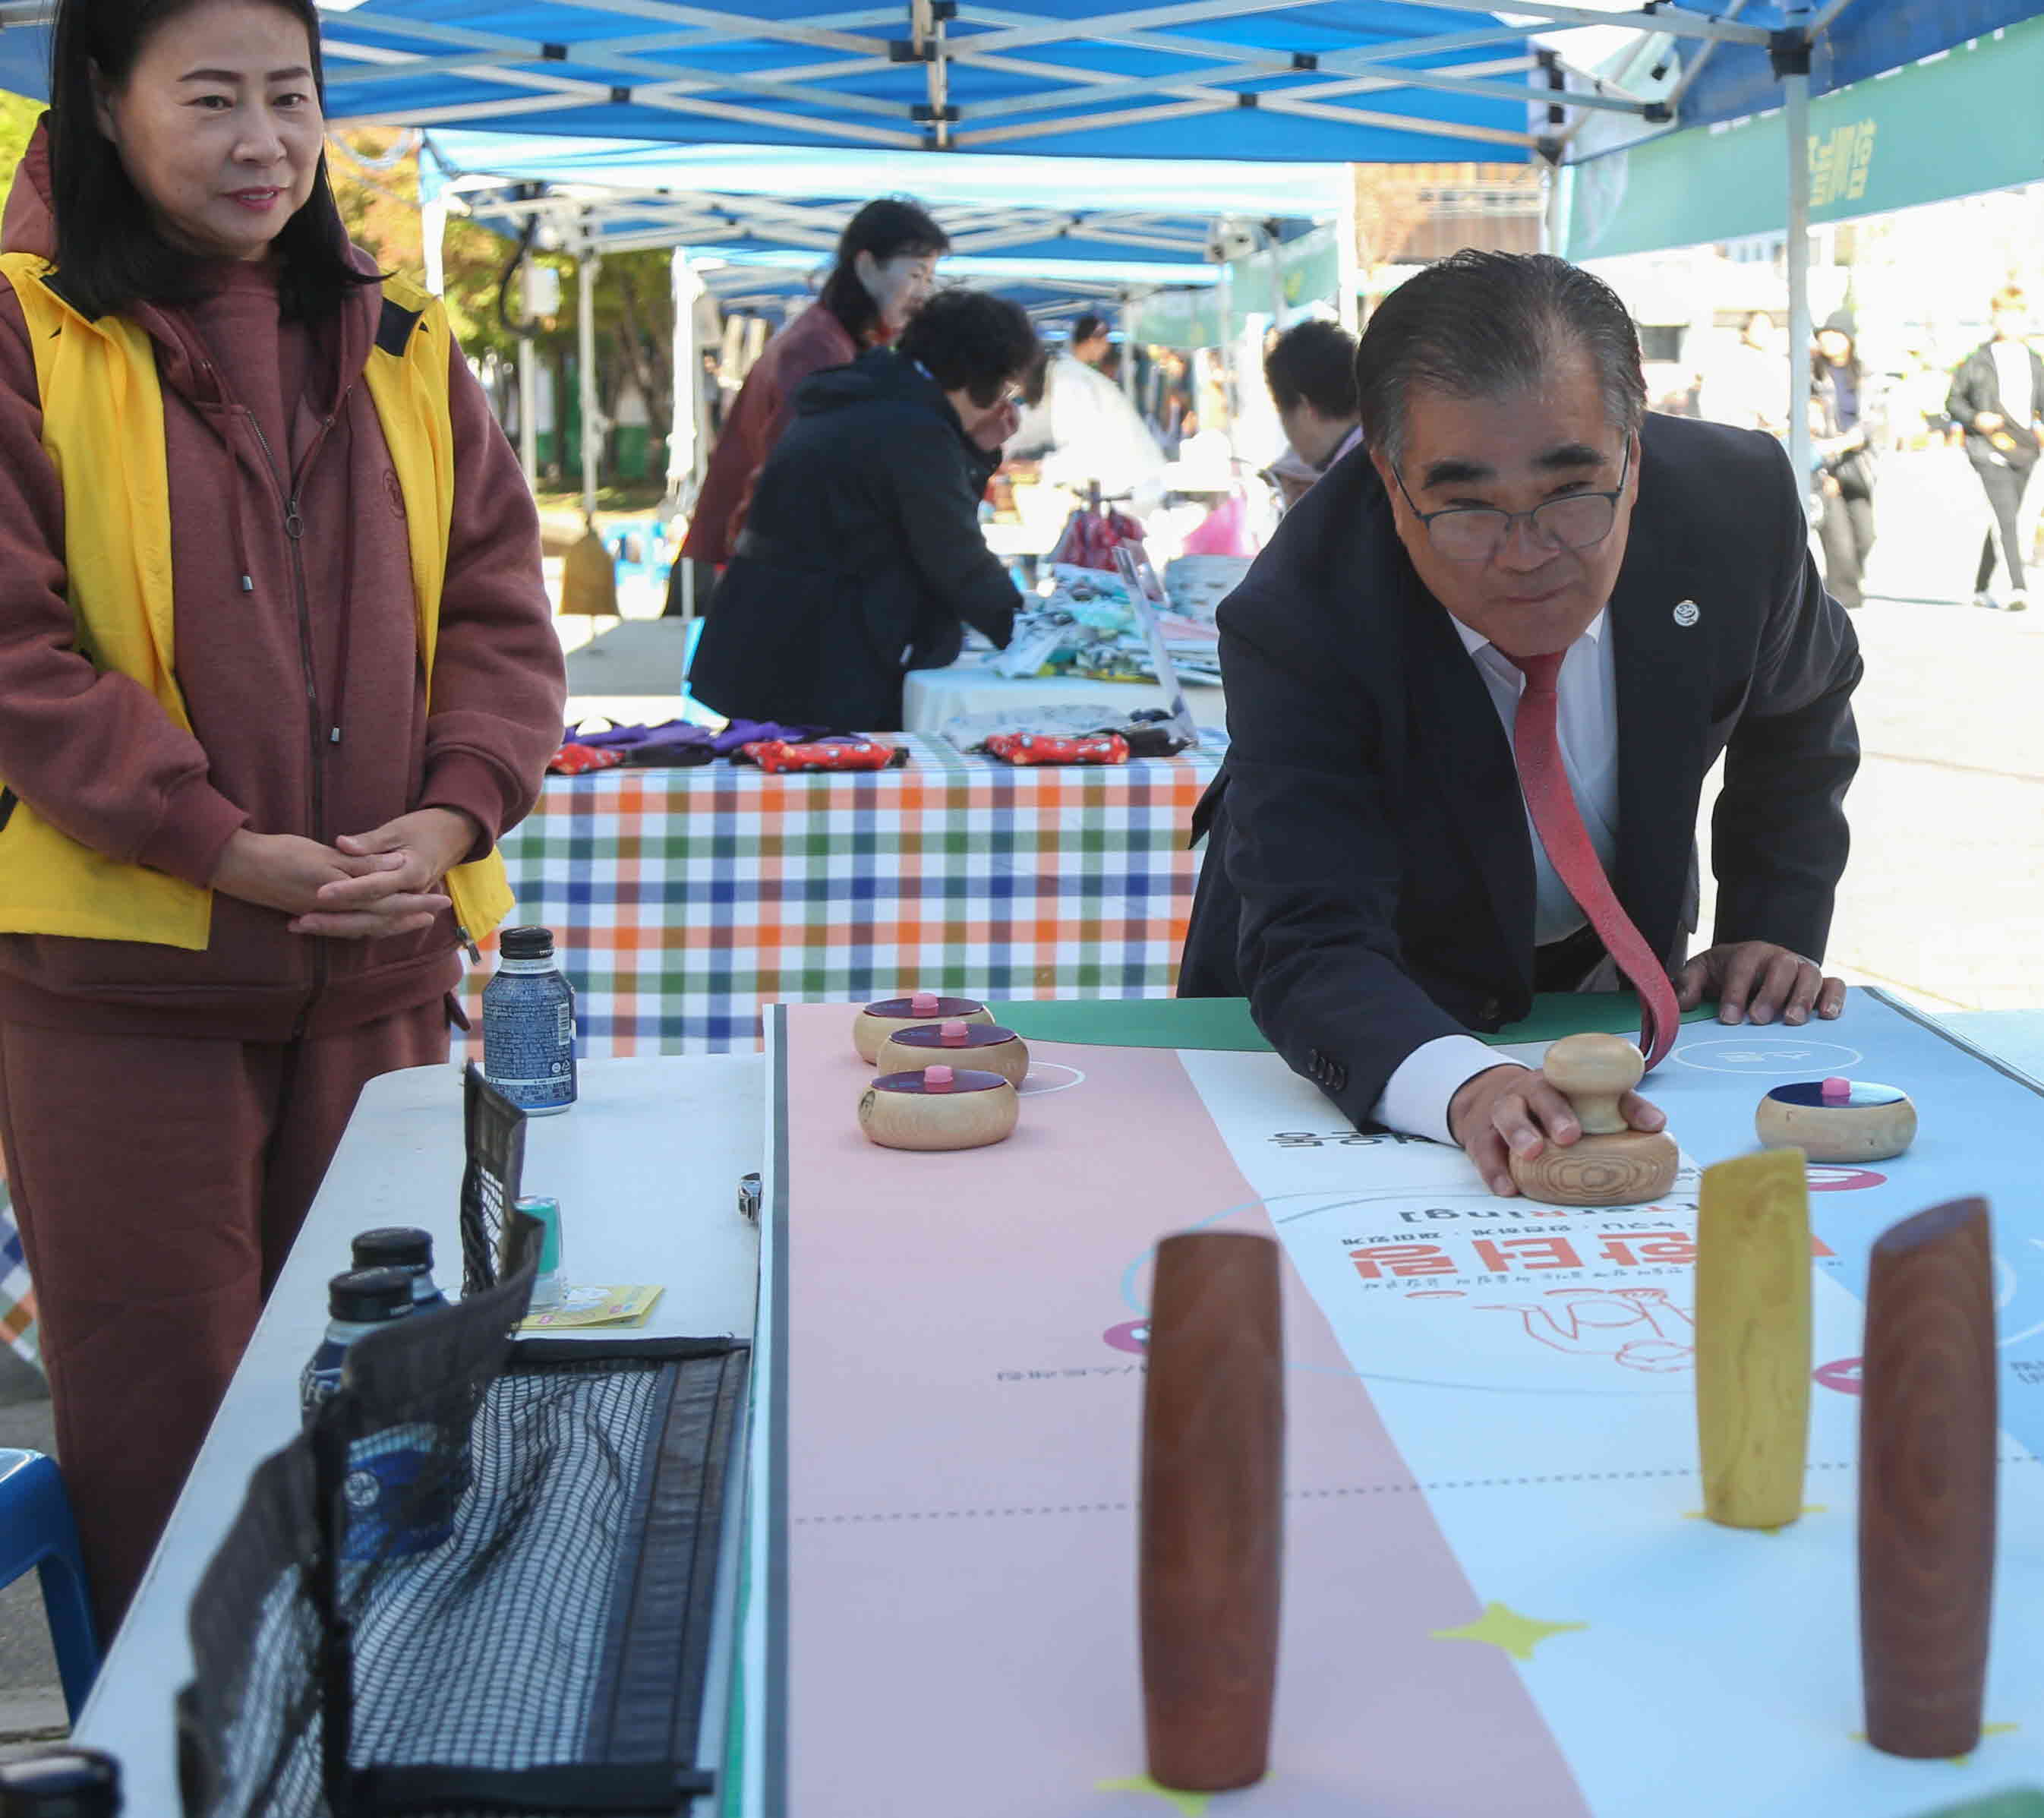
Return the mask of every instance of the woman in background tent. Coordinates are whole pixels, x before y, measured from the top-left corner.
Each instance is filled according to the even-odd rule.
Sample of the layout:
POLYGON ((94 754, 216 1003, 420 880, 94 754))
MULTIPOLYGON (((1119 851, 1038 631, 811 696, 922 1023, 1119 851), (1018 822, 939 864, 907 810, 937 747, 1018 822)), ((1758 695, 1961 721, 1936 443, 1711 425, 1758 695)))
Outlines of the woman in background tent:
POLYGON ((816 302, 774 335, 747 375, 719 434, 679 555, 670 575, 667 614, 679 615, 685 562, 697 563, 697 610, 708 604, 701 582, 731 560, 759 474, 774 445, 793 419, 795 394, 804 381, 818 371, 849 364, 866 349, 893 343, 930 294, 939 258, 950 248, 947 236, 922 206, 904 197, 869 202, 851 218, 840 240, 834 264, 816 302))

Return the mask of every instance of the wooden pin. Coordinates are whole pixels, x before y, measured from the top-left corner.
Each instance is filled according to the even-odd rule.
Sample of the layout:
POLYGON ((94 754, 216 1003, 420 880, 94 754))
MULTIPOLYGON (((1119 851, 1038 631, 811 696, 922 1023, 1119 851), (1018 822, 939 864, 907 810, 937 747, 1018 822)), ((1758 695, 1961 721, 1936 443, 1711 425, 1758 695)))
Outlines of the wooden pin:
POLYGON ((1825 1163, 1855 1163, 1889 1159, 1904 1152, 1913 1140, 1918 1125, 1916 1109, 1909 1097, 1898 1089, 1874 1082, 1831 1078, 1819 1082, 1795 1082, 1773 1088, 1763 1097, 1756 1111, 1756 1132, 1764 1146, 1799 1147, 1809 1160, 1825 1163))
POLYGON ((854 1021, 854 1044, 861 1059, 870 1064, 877 1062, 880 1045, 897 1029, 950 1019, 962 1020, 970 1024, 990 1024, 993 1019, 984 1005, 975 1001, 919 991, 909 996, 877 1001, 866 1005, 854 1021))
POLYGON ((1980 1739, 1993 1570, 1996 1486, 1997 1368, 1988 1210, 1984 1200, 1973 1197, 1943 1204, 1892 1226, 1874 1243, 1870 1257, 1862 1366, 1859 1551, 1862 1649, 1867 1739, 1883 1751, 1913 1758, 1950 1758, 1971 1752, 1980 1739))
POLYGON ((1618 1109, 1619 1099, 1644 1077, 1644 1059, 1636 1045, 1615 1034, 1585 1033, 1563 1037, 1550 1046, 1541 1068, 1547 1080, 1569 1098, 1584 1133, 1571 1145, 1546 1142, 1539 1155, 1529 1159, 1508 1151, 1508 1170, 1523 1194, 1546 1203, 1581 1207, 1636 1204, 1660 1197, 1673 1186, 1680 1151, 1666 1133, 1632 1131, 1618 1109))
POLYGON ((874 1064, 882 1073, 915 1070, 939 1059, 997 1073, 1020 1090, 1031 1064, 1027 1045, 1012 1032, 990 1023, 970 1024, 958 1017, 939 1023, 910 1025, 894 1031, 880 1046, 874 1064))
POLYGON ((1797 1520, 1803 1508, 1812 1372, 1811 1243, 1807 1176, 1801 1152, 1784 1148, 1742 1155, 1704 1170, 1701 1178, 1695 1289, 1696 1413, 1706 1515, 1715 1522, 1737 1528, 1776 1528, 1797 1520))
POLYGON ((918 1071, 897 1072, 874 1079, 860 1099, 858 1117, 866 1138, 878 1145, 911 1151, 962 1150, 998 1143, 1012 1133, 1017 1121, 1020 1101, 1012 1085, 997 1074, 937 1063, 918 1071))
POLYGON ((1203 1232, 1168 1237, 1158 1247, 1148 1342, 1142 1447, 1139 1593, 1149 1773, 1160 1787, 1209 1793, 1250 1785, 1266 1773, 1276 1674, 1281 1565, 1284 1399, 1278 1252, 1274 1240, 1251 1233, 1203 1232))

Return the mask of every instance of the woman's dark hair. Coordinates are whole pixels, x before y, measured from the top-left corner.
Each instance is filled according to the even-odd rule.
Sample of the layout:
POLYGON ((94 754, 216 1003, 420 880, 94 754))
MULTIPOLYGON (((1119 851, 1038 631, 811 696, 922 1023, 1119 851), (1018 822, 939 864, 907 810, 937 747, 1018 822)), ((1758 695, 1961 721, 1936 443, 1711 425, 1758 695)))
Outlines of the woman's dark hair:
POLYGON ((957 286, 934 294, 905 330, 897 348, 902 355, 920 363, 946 391, 963 389, 982 409, 993 405, 1005 386, 1024 377, 1040 352, 1038 335, 1026 312, 1016 302, 985 292, 957 286))
POLYGON ((1074 348, 1110 333, 1110 326, 1106 318, 1097 313, 1085 312, 1074 320, 1070 332, 1070 345, 1074 348))
POLYGON ((1355 368, 1362 434, 1373 452, 1382 451, 1395 464, 1401 457, 1411 394, 1424 388, 1458 399, 1496 399, 1533 390, 1570 354, 1585 354, 1593 367, 1610 425, 1629 435, 1638 429, 1646 405, 1638 335, 1626 306, 1607 283, 1557 256, 1464 250, 1426 267, 1393 290, 1376 309, 1358 345, 1355 368))
POLYGON ((900 256, 936 256, 950 250, 950 238, 920 205, 905 197, 888 197, 870 202, 860 209, 844 229, 836 251, 834 266, 821 289, 819 299, 857 342, 864 342, 879 320, 879 309, 857 274, 855 260, 861 252, 870 253, 878 263, 900 256))
MULTIPOLYGON (((88 317, 119 313, 140 302, 187 302, 202 292, 205 260, 163 240, 113 144, 99 130, 92 82, 94 67, 112 90, 122 89, 149 37, 198 0, 60 0, 53 34, 49 127, 57 263, 67 300, 88 317)), ((309 198, 283 226, 273 244, 280 257, 279 294, 286 314, 308 320, 331 315, 355 286, 379 281, 355 267, 322 155, 309 198)), ((312 0, 263 0, 301 22, 307 33, 315 90, 325 103, 318 20, 312 0)))
POLYGON ((1047 393, 1051 359, 1049 349, 1040 347, 1021 381, 1022 402, 1032 409, 1042 405, 1047 393))
POLYGON ((1334 421, 1356 417, 1358 410, 1355 375, 1356 340, 1335 322, 1310 319, 1285 331, 1271 347, 1265 359, 1265 375, 1271 395, 1281 411, 1292 409, 1301 402, 1308 402, 1322 417, 1334 421))

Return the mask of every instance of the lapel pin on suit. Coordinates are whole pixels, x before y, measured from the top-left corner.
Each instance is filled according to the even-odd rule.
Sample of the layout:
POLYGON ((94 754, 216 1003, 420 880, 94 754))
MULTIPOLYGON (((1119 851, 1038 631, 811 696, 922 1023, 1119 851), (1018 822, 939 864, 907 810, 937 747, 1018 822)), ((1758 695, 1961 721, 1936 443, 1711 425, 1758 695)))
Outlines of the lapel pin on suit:
POLYGON ((1693 600, 1684 600, 1674 607, 1673 615, 1675 622, 1678 626, 1686 628, 1694 626, 1700 617, 1700 609, 1693 600))

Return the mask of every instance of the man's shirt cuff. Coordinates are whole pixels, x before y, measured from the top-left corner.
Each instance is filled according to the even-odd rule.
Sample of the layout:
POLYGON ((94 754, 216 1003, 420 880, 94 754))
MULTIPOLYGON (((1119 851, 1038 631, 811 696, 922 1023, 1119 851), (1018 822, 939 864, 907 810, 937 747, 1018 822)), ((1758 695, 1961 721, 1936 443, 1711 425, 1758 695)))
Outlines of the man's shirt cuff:
POLYGON ((1448 1121, 1449 1106, 1459 1087, 1477 1074, 1509 1063, 1509 1058, 1468 1035, 1455 1034, 1438 1037, 1417 1047, 1394 1070, 1372 1113, 1373 1120, 1392 1130, 1454 1146, 1448 1121))

